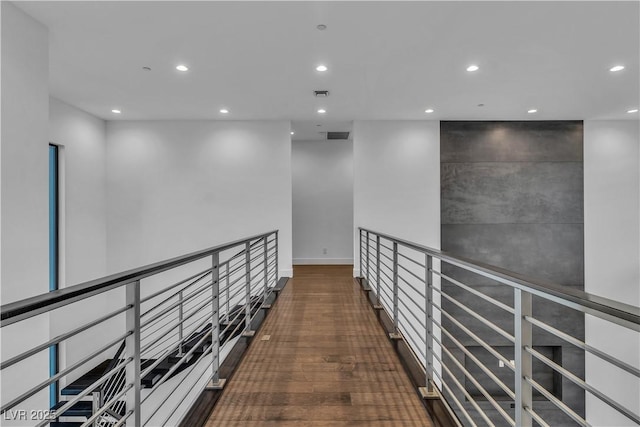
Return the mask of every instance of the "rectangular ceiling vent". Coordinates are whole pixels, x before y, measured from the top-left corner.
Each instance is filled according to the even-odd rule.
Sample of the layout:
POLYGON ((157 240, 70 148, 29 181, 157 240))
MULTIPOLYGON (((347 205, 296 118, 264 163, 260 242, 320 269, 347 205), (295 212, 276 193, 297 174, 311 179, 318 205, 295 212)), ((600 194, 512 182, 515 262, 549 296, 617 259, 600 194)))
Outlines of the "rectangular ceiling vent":
POLYGON ((347 140, 349 137, 350 132, 327 132, 327 139, 330 140, 347 140))
POLYGON ((317 97, 328 97, 329 95, 329 91, 327 90, 315 90, 314 92, 314 96, 317 97))

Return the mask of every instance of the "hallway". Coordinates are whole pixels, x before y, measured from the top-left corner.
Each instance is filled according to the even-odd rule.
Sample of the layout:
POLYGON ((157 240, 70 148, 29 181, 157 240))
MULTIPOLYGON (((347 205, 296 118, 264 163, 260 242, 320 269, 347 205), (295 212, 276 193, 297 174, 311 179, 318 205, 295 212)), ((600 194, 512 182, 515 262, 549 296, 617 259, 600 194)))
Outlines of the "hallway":
POLYGON ((428 416, 401 365, 390 343, 363 294, 352 278, 352 266, 295 266, 293 279, 289 281, 213 411, 207 423, 207 427, 222 426, 431 426, 428 416))

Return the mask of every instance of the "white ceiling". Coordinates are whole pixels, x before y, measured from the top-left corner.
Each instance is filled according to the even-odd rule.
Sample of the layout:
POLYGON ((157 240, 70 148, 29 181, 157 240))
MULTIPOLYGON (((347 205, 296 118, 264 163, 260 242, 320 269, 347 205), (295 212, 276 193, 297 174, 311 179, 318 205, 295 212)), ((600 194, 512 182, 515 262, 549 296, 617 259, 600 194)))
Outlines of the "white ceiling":
POLYGON ((254 2, 44 1, 16 3, 25 11, 46 25, 50 32, 50 85, 52 95, 104 119, 285 119, 312 132, 316 123, 347 123, 352 120, 409 119, 461 120, 576 119, 637 119, 639 114, 626 114, 627 109, 639 107, 640 4, 636 2, 591 1, 473 2, 254 2), (315 99, 312 90, 330 89, 330 98, 315 99), (615 74, 608 71, 612 65, 625 64, 626 70, 615 74), (184 74, 174 69, 179 62, 191 68, 184 74), (330 67, 324 74, 314 70, 319 62, 330 67), (481 69, 471 74, 464 69, 473 62, 481 69), (224 106, 232 112, 224 117, 218 110, 224 106), (109 111, 118 107, 124 112, 118 117, 109 111), (326 107, 327 115, 319 116, 315 110, 326 107), (525 113, 530 107, 540 110, 534 115, 525 113), (318 24, 328 25, 325 31, 316 30, 318 24), (431 115, 423 113, 429 107, 437 110, 431 115))

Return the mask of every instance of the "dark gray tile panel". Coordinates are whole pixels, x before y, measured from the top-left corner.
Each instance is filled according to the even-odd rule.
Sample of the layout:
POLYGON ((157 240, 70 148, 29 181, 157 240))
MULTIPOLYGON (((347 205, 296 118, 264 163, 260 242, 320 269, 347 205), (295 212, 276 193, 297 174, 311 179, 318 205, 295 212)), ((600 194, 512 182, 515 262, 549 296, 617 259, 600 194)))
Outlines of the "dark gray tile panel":
POLYGON ((441 165, 441 224, 555 223, 583 223, 583 166, 581 162, 559 163, 555 162, 521 163, 446 163, 441 165))
POLYGON ((583 224, 460 224, 441 226, 442 249, 447 252, 460 255, 548 282, 559 284, 584 284, 583 235, 583 224))
POLYGON ((511 162, 582 161, 583 157, 583 125, 581 121, 533 121, 511 122, 479 122, 441 122, 441 162, 482 162, 505 161, 511 162))

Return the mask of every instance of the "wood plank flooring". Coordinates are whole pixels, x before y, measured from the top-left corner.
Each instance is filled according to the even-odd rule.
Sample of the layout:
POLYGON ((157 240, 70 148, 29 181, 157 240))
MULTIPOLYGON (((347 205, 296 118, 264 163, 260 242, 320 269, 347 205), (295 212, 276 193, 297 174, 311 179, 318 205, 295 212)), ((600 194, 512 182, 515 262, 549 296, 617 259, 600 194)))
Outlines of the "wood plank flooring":
POLYGON ((352 281, 352 266, 295 266, 294 276, 280 296, 260 331, 254 339, 236 373, 228 384, 207 423, 207 427, 222 426, 428 426, 432 425, 399 360, 357 284, 352 281))

